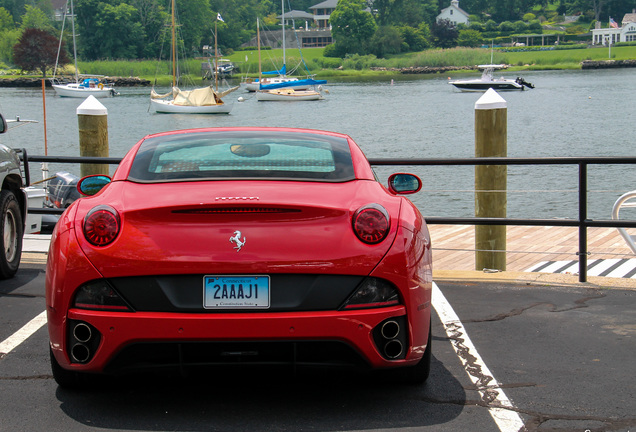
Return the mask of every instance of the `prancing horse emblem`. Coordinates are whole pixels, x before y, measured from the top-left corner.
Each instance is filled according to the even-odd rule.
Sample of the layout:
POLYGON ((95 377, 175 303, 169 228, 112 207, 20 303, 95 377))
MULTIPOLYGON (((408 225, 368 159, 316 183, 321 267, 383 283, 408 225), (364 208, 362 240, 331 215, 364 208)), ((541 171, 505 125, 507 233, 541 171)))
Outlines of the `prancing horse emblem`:
POLYGON ((233 236, 229 238, 230 243, 235 243, 236 246, 233 248, 236 249, 238 253, 246 242, 246 238, 244 236, 242 241, 240 238, 241 236, 241 231, 236 230, 238 231, 235 231, 233 236))

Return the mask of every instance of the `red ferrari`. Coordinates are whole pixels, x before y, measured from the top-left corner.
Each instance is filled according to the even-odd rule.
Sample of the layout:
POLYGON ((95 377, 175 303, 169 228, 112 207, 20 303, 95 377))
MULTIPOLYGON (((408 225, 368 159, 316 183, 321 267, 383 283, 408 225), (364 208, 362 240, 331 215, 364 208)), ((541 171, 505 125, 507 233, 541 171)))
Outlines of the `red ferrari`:
POLYGON ((200 368, 241 366, 350 367, 385 370, 398 381, 420 383, 428 377, 431 359, 431 303, 432 271, 431 244, 427 226, 417 208, 404 195, 419 192, 422 182, 416 175, 401 173, 390 175, 387 188, 380 184, 361 150, 348 135, 323 131, 283 128, 245 127, 197 129, 147 135, 126 154, 112 178, 100 175, 85 177, 77 185, 83 195, 65 211, 53 232, 46 272, 46 299, 52 371, 59 386, 85 386, 91 374, 123 374, 140 370, 165 372, 200 368))

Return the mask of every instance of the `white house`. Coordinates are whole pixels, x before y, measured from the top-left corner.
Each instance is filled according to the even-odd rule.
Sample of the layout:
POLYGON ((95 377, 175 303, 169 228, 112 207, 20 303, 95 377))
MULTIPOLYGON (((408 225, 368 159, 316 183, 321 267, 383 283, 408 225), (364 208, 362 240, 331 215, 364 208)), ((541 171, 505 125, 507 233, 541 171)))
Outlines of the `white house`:
POLYGON ((596 28, 592 30, 592 45, 603 45, 614 44, 620 42, 631 42, 636 41, 636 12, 632 12, 624 15, 620 28, 612 19, 610 22, 610 28, 600 28, 600 22, 597 22, 596 28))
POLYGON ((438 22, 442 20, 449 20, 452 25, 456 26, 461 23, 467 25, 469 24, 469 14, 465 11, 460 8, 458 0, 451 0, 451 3, 449 7, 442 9, 441 13, 437 16, 436 21, 438 22))

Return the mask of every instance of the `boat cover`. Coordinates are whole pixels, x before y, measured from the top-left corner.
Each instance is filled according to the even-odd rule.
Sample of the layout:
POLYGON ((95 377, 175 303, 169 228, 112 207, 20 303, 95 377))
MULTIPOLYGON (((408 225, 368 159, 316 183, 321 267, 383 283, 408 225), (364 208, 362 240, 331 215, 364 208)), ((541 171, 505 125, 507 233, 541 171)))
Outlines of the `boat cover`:
POLYGON ((269 71, 265 72, 261 72, 261 74, 266 75, 276 75, 276 74, 285 76, 284 75, 286 74, 286 65, 284 64, 282 68, 279 70, 269 71))
POLYGON ((233 91, 237 90, 240 86, 237 86, 220 93, 216 93, 212 87, 208 86, 209 87, 198 88, 193 90, 185 91, 181 90, 177 87, 173 87, 172 92, 167 93, 162 95, 155 92, 153 88, 151 92, 151 99, 162 99, 171 96, 173 97, 173 104, 180 106, 203 106, 222 105, 223 101, 220 99, 233 91))

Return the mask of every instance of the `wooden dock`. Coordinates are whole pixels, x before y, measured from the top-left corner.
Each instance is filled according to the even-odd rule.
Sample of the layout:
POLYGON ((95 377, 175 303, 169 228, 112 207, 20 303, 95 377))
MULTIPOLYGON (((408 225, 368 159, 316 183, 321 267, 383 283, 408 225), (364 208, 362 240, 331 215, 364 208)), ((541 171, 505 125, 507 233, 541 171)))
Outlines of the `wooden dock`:
MULTIPOLYGON (((507 226, 507 249, 506 271, 524 272, 541 262, 550 261, 578 261, 578 228, 563 227, 507 226)), ((471 225, 429 225, 433 248, 434 270, 483 271, 483 269, 475 269, 475 227, 471 225)), ((636 259, 636 258, 616 228, 588 228, 588 261, 599 259, 636 259)), ((636 235, 636 231, 629 229, 630 234, 636 235)))

